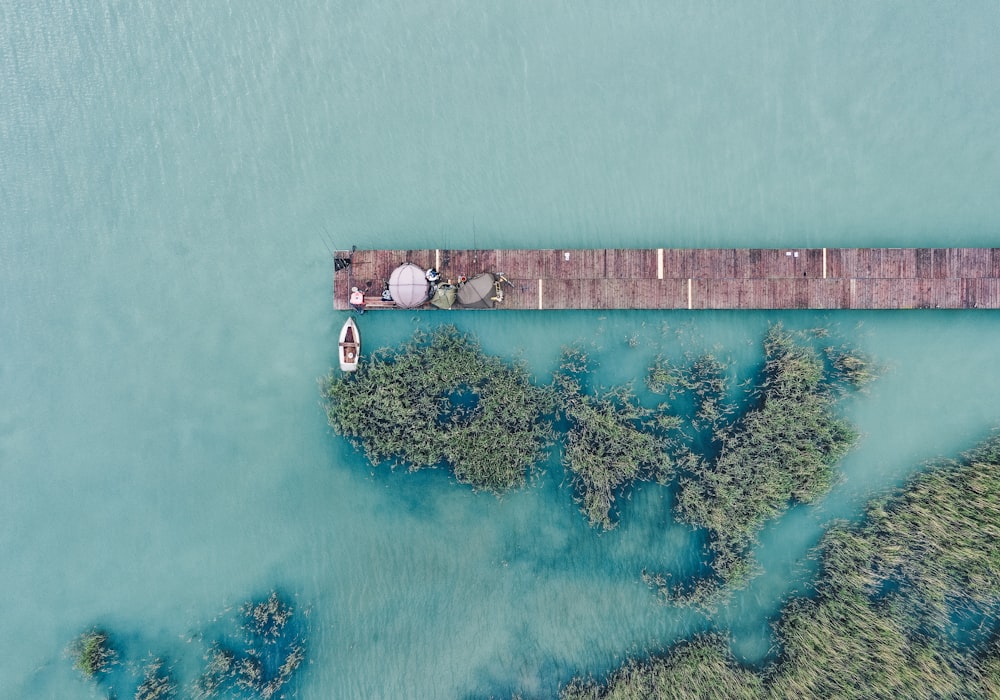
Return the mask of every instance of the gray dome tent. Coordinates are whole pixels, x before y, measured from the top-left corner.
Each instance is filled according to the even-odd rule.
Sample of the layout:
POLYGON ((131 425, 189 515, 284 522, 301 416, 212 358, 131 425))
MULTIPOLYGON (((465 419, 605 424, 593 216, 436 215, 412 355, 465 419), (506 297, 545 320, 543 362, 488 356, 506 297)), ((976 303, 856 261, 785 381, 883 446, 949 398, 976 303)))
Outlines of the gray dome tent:
POLYGON ((428 296, 429 284, 425 276, 425 271, 413 263, 408 262, 399 266, 391 273, 389 281, 389 291, 397 306, 403 308, 415 308, 427 301, 428 296))
POLYGON ((495 303, 492 297, 496 296, 495 279, 494 274, 483 272, 467 280, 458 290, 457 299, 460 305, 467 308, 493 308, 495 303))

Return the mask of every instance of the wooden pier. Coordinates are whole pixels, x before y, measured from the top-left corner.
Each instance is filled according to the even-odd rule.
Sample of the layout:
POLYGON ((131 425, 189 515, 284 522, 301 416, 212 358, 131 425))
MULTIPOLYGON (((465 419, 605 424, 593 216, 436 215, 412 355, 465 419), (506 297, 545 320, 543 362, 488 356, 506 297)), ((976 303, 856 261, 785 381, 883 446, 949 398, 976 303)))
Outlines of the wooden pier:
POLYGON ((1000 248, 885 248, 689 249, 654 248, 650 249, 428 250, 360 250, 335 252, 334 309, 348 310, 350 290, 355 286, 365 292, 367 309, 392 308, 396 305, 379 299, 393 269, 405 262, 439 270, 442 282, 472 276, 480 272, 502 273, 510 282, 497 309, 535 310, 558 309, 988 309, 1000 309, 1000 248))

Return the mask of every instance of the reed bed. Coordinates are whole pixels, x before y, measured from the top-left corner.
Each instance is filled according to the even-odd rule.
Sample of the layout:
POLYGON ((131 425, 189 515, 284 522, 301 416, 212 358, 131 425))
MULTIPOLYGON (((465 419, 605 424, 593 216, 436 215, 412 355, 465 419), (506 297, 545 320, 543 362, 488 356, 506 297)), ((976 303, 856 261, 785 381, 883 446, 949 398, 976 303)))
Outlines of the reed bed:
POLYGON ((664 598, 710 607, 755 575, 756 567, 749 553, 764 522, 783 513, 792 501, 809 502, 830 489, 836 464, 857 437, 854 429, 833 412, 846 386, 861 386, 874 376, 872 362, 844 346, 821 353, 799 336, 775 326, 764 339, 765 365, 753 391, 741 403, 741 415, 732 396, 730 367, 712 354, 690 357, 681 365, 659 356, 646 376, 647 387, 669 399, 652 409, 639 403, 630 384, 597 391, 589 386, 595 365, 581 348, 565 348, 550 387, 534 387, 525 369, 483 354, 474 340, 448 325, 429 334, 418 334, 400 348, 379 350, 355 374, 332 373, 321 382, 328 420, 333 429, 364 450, 373 466, 390 459, 416 469, 446 465, 461 482, 496 493, 521 486, 553 437, 556 419, 563 430, 563 464, 582 512, 594 528, 612 530, 618 521, 617 502, 637 480, 654 480, 665 484, 679 476, 675 518, 707 531, 713 577, 671 585, 664 575, 643 574, 664 598), (674 411, 676 405, 690 408, 685 416, 674 411))
POLYGON ((321 382, 328 420, 332 428, 363 450, 373 466, 388 460, 407 464, 411 470, 441 466, 450 467, 459 482, 499 494, 524 484, 532 467, 541 461, 552 438, 551 417, 553 406, 550 392, 533 384, 523 364, 512 365, 483 353, 475 341, 448 325, 428 334, 418 333, 398 350, 379 350, 352 374, 332 373, 321 382))
POLYGON ((589 680, 574 680, 562 690, 560 697, 564 700, 687 700, 693 698, 722 698, 734 700, 756 700, 766 697, 764 682, 760 675, 736 663, 725 640, 714 635, 702 635, 690 641, 677 645, 664 657, 644 663, 630 661, 616 671, 605 685, 589 680))
POLYGON ((608 530, 615 527, 618 518, 612 511, 618 492, 639 478, 655 478, 664 482, 669 476, 672 464, 660 431, 665 423, 652 420, 653 412, 641 406, 628 387, 618 387, 598 396, 584 393, 583 380, 593 370, 588 356, 580 348, 567 348, 563 351, 559 369, 553 378, 559 414, 568 422, 563 459, 564 468, 573 475, 574 490, 582 511, 592 526, 608 530))
POLYGON ((107 632, 97 629, 93 629, 82 633, 72 642, 67 651, 68 655, 73 659, 75 668, 81 672, 86 679, 95 679, 108 672, 118 661, 118 653, 112 646, 107 632))
MULTIPOLYGON (((741 587, 757 572, 749 553, 764 523, 782 514, 792 502, 809 503, 828 491, 834 480, 834 465, 856 441, 856 430, 834 413, 839 375, 829 368, 818 351, 778 325, 771 329, 764 343, 765 361, 762 378, 752 394, 750 407, 734 421, 712 431, 717 452, 713 458, 693 453, 683 460, 683 470, 679 479, 675 515, 680 520, 707 531, 714 581, 700 581, 662 591, 672 599, 709 606, 733 589, 741 587)), ((718 394, 726 389, 719 366, 711 365, 694 376, 706 376, 709 389, 699 396, 699 414, 705 413, 705 406, 725 406, 718 394)), ((711 417, 717 427, 719 411, 713 407, 711 417)), ((655 367, 650 376, 663 374, 655 367)))
POLYGON ((714 354, 709 353, 700 356, 688 357, 686 366, 677 364, 662 355, 657 357, 645 376, 646 385, 653 393, 667 396, 669 403, 659 406, 661 413, 669 405, 685 399, 694 407, 686 423, 693 445, 711 443, 717 431, 729 421, 731 416, 736 410, 736 405, 729 400, 731 389, 731 379, 729 373, 729 365, 716 358, 714 354))
POLYGON ((177 685, 173 680, 169 672, 164 669, 163 661, 156 657, 148 663, 144 671, 144 677, 135 694, 135 700, 165 700, 176 697, 177 691, 177 685))
POLYGON ((700 697, 741 698, 956 698, 1000 698, 1000 436, 995 436, 959 461, 940 464, 919 476, 890 498, 872 501, 862 524, 839 523, 832 526, 817 551, 823 563, 814 598, 794 598, 785 607, 775 629, 782 656, 771 666, 753 670, 735 663, 722 639, 705 636, 677 646, 660 659, 627 663, 603 684, 577 679, 562 689, 561 700, 700 697), (955 633, 962 625, 961 612, 971 607, 980 611, 975 620, 980 634, 970 640, 955 633))
POLYGON ((220 640, 213 644, 205 654, 205 669, 191 686, 191 695, 198 700, 206 700, 235 693, 245 696, 267 700, 273 697, 282 697, 295 673, 305 659, 305 644, 300 632, 302 626, 292 624, 295 614, 291 604, 273 590, 266 598, 248 601, 239 608, 241 622, 242 650, 230 640, 220 640))
MULTIPOLYGON (((275 591, 266 597, 248 601, 240 607, 236 634, 225 634, 215 639, 204 654, 203 672, 182 687, 164 659, 153 656, 120 659, 121 654, 111 640, 110 632, 94 629, 81 634, 68 648, 75 666, 109 698, 132 696, 137 700, 165 700, 178 696, 183 687, 184 696, 199 700, 219 698, 268 699, 295 695, 292 680, 305 659, 304 623, 298 619, 289 602, 275 591)), ((195 632, 190 641, 216 636, 218 630, 195 632)))

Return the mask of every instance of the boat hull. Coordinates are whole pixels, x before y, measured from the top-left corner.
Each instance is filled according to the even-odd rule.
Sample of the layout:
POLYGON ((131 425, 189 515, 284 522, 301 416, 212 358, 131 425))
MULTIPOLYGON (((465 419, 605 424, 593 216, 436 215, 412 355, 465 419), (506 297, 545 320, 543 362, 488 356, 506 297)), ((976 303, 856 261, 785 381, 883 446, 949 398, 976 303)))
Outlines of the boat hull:
POLYGON ((347 372, 355 371, 358 367, 360 359, 361 343, 360 334, 356 324, 353 318, 348 318, 341 330, 338 345, 338 351, 340 370, 347 372))

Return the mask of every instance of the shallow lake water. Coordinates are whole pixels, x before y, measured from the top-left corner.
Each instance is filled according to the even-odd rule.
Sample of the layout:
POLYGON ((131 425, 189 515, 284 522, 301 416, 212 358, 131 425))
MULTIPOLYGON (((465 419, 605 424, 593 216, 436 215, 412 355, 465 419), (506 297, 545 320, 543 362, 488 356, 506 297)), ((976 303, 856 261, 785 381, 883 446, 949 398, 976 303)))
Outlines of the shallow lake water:
POLYGON ((1000 423, 1000 315, 989 312, 373 312, 360 319, 366 352, 446 322, 475 335, 488 352, 527 362, 536 380, 547 383, 563 344, 578 342, 594 351, 601 383, 640 382, 653 356, 713 350, 747 373, 761 362, 761 339, 773 322, 801 330, 826 325, 885 364, 883 377, 841 406, 863 437, 839 467, 841 479, 828 496, 767 526, 757 555, 765 572, 715 616, 657 604, 639 577, 644 566, 688 573, 700 567, 699 536, 670 519, 671 490, 643 483, 623 505, 619 529, 597 535, 577 512, 556 455, 529 487, 500 499, 456 485, 447 473, 376 470, 326 427, 316 380, 330 368, 343 315, 332 311, 330 247, 905 246, 997 245, 1000 105, 995 3, 836 3, 502 3, 494 8, 463 2, 131 3, 14 0, 0 7, 0 446, 1 696, 43 698, 92 697, 63 653, 72 637, 95 624, 111 630, 132 662, 163 655, 181 682, 191 681, 205 645, 241 602, 278 588, 294 602, 308 635, 308 662, 294 684, 301 698, 549 696, 576 674, 601 676, 622 661, 711 629, 730 634, 736 656, 755 665, 773 655, 769 624, 789 595, 808 594, 816 568, 808 553, 832 519, 861 517, 866 500, 893 488, 927 461, 968 449, 1000 423))

